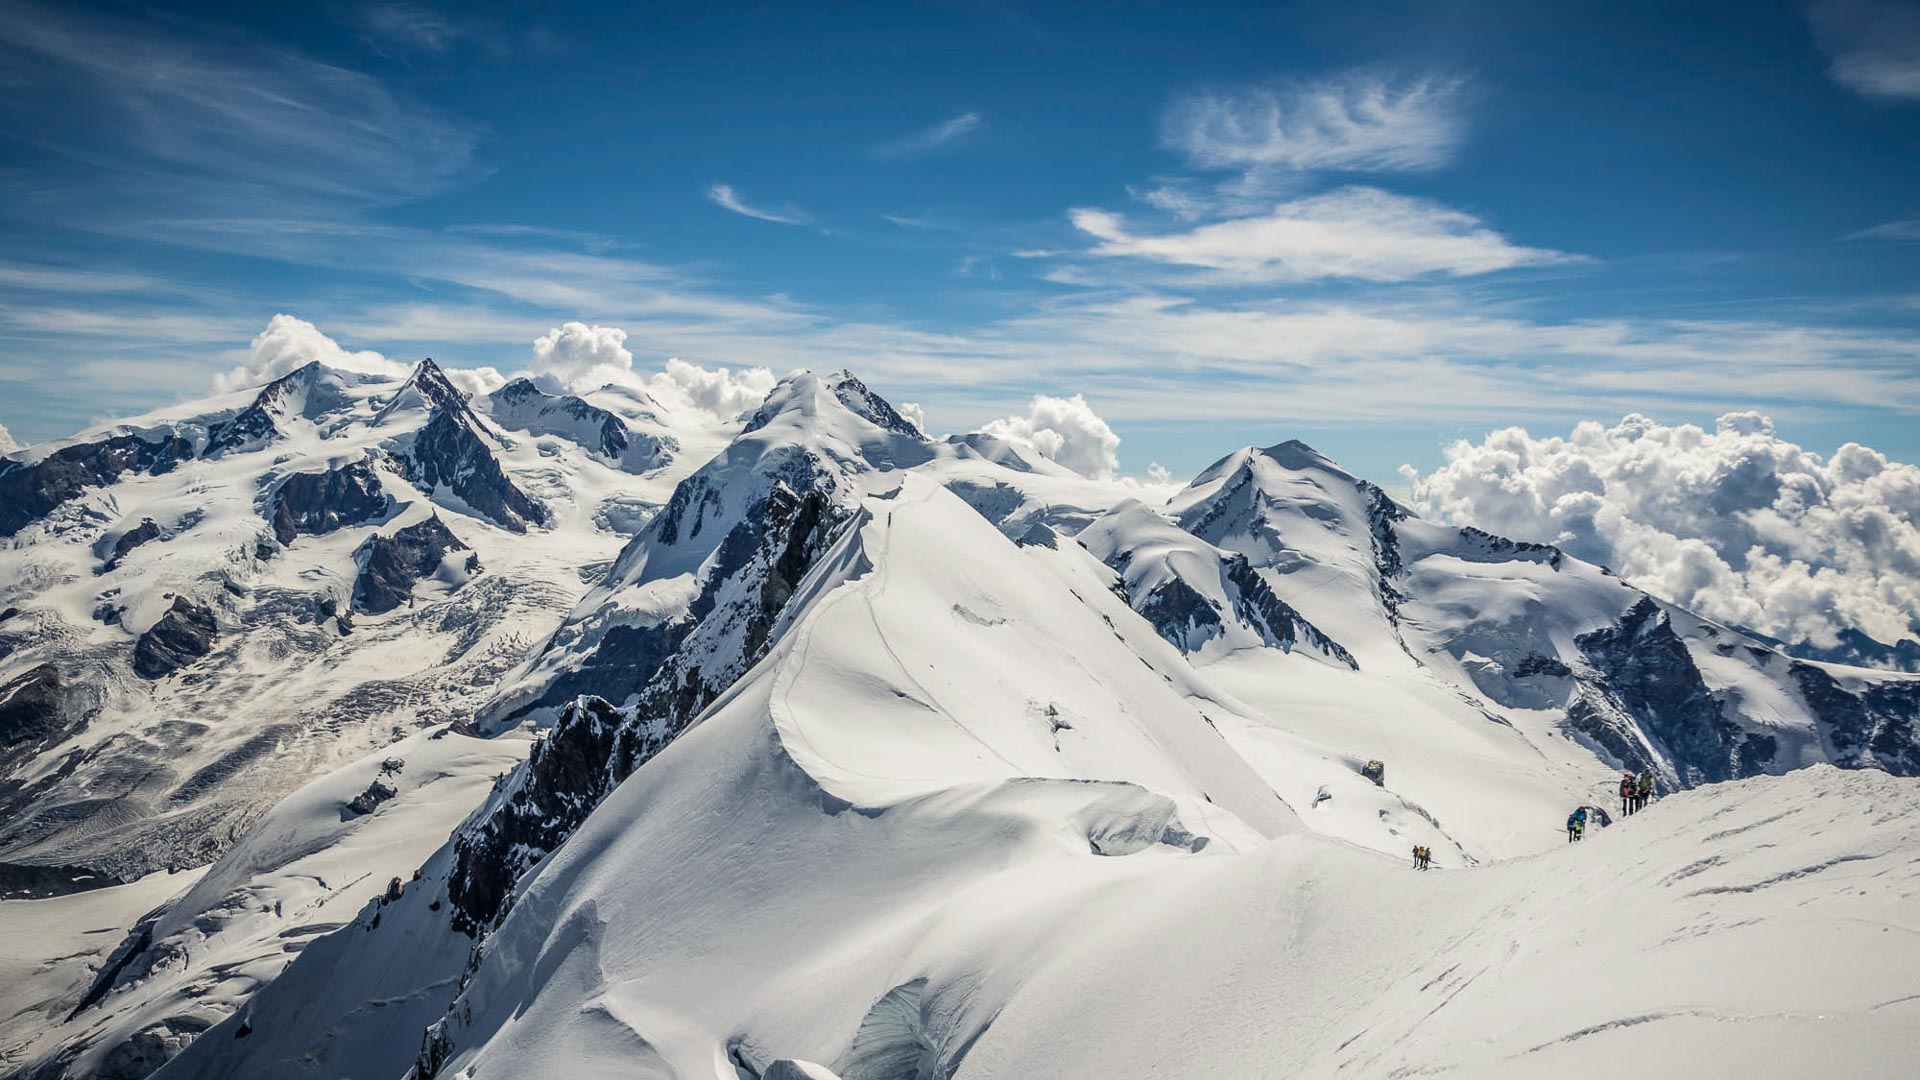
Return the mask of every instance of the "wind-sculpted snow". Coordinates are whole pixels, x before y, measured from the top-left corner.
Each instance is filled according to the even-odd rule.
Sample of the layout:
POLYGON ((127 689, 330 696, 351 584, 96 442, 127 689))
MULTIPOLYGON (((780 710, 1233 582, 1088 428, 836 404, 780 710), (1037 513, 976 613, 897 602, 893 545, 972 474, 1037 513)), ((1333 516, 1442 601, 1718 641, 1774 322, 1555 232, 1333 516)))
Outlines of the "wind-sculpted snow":
POLYGON ((1689 615, 1556 548, 1428 522, 1300 442, 1234 452, 1161 509, 987 435, 935 441, 852 374, 788 376, 745 421, 727 422, 615 386, 552 398, 530 383, 471 400, 425 363, 406 382, 302 369, 275 386, 93 433, 73 445, 167 430, 196 450, 171 468, 81 486, 0 554, 0 882, 36 896, 126 880, 119 947, 76 948, 27 983, 45 1024, 26 1030, 36 1075, 284 1076, 651 1075, 867 1080, 912 1076, 1599 1075, 1629 1060, 1639 1072, 1791 1074, 1837 1029, 1820 1067, 1846 1075, 1905 1074, 1910 1042, 1914 836, 1914 772, 1920 679, 1791 660, 1761 640, 1689 615), (1573 805, 1604 806, 1625 767, 1655 771, 1667 800, 1570 846, 1561 825, 1573 805), (133 672, 140 635, 176 641, 175 598, 206 612, 218 633, 161 679, 133 672), (143 872, 212 862, 203 884, 155 912, 143 872), (644 437, 682 448, 657 468, 622 458, 644 437), (1406 868, 1412 846, 1433 849, 1437 873, 1406 868), (324 775, 317 787, 268 811, 294 781, 324 775), (526 763, 507 770, 519 741, 541 727, 526 763))
MULTIPOLYGON (((1436 873, 1328 835, 1376 816, 1349 788, 1313 808, 1288 808, 1200 709, 1184 659, 1097 584, 1104 568, 1077 545, 1018 547, 940 488, 908 475, 896 495, 865 499, 859 520, 798 588, 772 650, 734 688, 623 782, 515 888, 516 902, 468 958, 445 919, 446 853, 428 862, 421 880, 305 952, 237 1016, 199 1037, 160 1077, 530 1074, 563 1062, 570 1075, 791 1076, 1046 1076, 1603 1075, 1625 1060, 1656 1079, 1732 1069, 1743 1075, 1896 1075, 1908 1061, 1920 935, 1904 900, 1920 883, 1920 798, 1909 783, 1874 772, 1817 769, 1681 792, 1575 846, 1542 821, 1535 855, 1469 869, 1443 846, 1436 873), (433 1010, 409 1043, 395 1026, 433 1010)), ((1344 681, 1363 673, 1283 656, 1344 681)))

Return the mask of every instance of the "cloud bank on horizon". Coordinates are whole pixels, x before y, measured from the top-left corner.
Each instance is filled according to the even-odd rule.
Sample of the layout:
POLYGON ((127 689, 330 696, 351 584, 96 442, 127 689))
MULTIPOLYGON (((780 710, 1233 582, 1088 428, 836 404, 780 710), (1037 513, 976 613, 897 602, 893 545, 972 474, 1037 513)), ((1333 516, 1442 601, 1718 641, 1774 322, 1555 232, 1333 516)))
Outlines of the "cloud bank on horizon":
POLYGON ((1492 432, 1479 442, 1457 441, 1446 450, 1446 464, 1426 475, 1404 466, 1415 507, 1428 515, 1520 539, 1554 543, 1580 558, 1610 566, 1630 582, 1710 618, 1790 642, 1832 648, 1840 631, 1854 628, 1885 644, 1920 636, 1920 469, 1851 442, 1826 459, 1776 435, 1770 418, 1750 411, 1721 416, 1712 432, 1690 424, 1667 425, 1633 414, 1611 427, 1584 421, 1567 436, 1535 437, 1519 426, 1492 432))
MULTIPOLYGON (((914 399, 900 408, 925 430, 992 429, 1089 476, 1121 476, 1157 459, 1188 475, 1232 444, 1300 434, 1374 477, 1466 430, 1584 431, 1593 418, 1648 415, 1698 422, 1758 410, 1795 434, 1814 424, 1891 459, 1920 460, 1920 239, 1914 159, 1897 151, 1920 137, 1920 15, 1900 0, 1827 0, 1773 11, 1599 9, 1578 34, 1407 12, 1404 48, 1341 21, 1276 9, 1220 21, 1164 10, 1087 23, 1061 10, 1022 13, 1016 35, 922 11, 772 32, 695 12, 670 44, 557 11, 473 19, 420 3, 330 9, 331 36, 265 7, 189 24, 102 4, 0 0, 5 211, 0 213, 0 383, 15 432, 39 440, 179 397, 268 379, 303 357, 388 375, 431 353, 476 393, 517 372, 575 392, 616 382, 723 415, 755 402, 779 371, 849 367, 914 399), (582 87, 569 52, 589 46, 631 53, 618 81, 582 87), (1678 62, 1624 72, 1606 45, 1656 34, 1678 62), (1767 95, 1729 95, 1727 71, 1765 72, 1767 95), (1112 47, 1060 53, 1060 41, 1098 39, 1112 47)), ((1780 628, 1895 627, 1903 608, 1891 549, 1763 535, 1759 546, 1630 498, 1625 475, 1596 495, 1676 552, 1664 588, 1777 609, 1780 628), (1868 575, 1884 581, 1830 588, 1821 574, 1868 575)), ((1621 563, 1628 525, 1564 525, 1550 508, 1524 514, 1469 483, 1491 466, 1450 460, 1423 481, 1432 504, 1559 535, 1621 563)), ((1828 500, 1865 496, 1823 472, 1828 500)))

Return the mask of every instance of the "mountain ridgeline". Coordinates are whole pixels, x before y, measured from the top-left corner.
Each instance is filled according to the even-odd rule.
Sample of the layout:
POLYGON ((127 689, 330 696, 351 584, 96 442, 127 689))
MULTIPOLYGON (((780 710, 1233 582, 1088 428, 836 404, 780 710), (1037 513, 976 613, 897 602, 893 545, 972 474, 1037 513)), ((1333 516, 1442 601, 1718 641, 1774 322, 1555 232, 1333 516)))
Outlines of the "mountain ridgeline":
MULTIPOLYGON (((1409 838, 1473 867, 1548 848, 1565 803, 1644 769, 1664 793, 1827 765, 1920 776, 1920 677, 1796 658, 1771 643, 1698 617, 1555 548, 1427 521, 1301 442, 1233 451, 1168 498, 1072 473, 1027 447, 981 434, 934 439, 852 373, 788 375, 754 409, 726 418, 628 386, 569 393, 518 378, 486 394, 427 360, 401 380, 306 365, 260 388, 16 452, 0 463, 0 885, 9 897, 58 896, 208 863, 207 887, 137 925, 66 1022, 24 1052, 21 1076, 452 1075, 511 1049, 534 984, 594 979, 667 941, 680 913, 708 904, 772 954, 768 988, 729 973, 756 1010, 713 1042, 619 1042, 633 1061, 725 1061, 743 1077, 951 1075, 999 1013, 956 996, 987 967, 942 968, 887 910, 938 921, 966 890, 917 891, 920 882, 1009 878, 998 887, 1077 910, 1106 902, 1020 868, 1072 856, 1121 865, 1069 878, 1127 887, 1129 857, 1223 858, 1277 836, 1326 832, 1349 849, 1403 855, 1409 838), (754 924, 756 907, 788 893, 822 897, 797 926, 866 920, 876 943, 830 963, 754 924), (851 972, 866 997, 834 1005, 835 1063, 806 1072, 773 1045, 828 1021, 767 1018, 851 972), (415 816, 434 823, 410 865, 368 869, 373 885, 294 867, 378 833, 388 845, 415 816), (457 807, 416 792, 464 768, 473 781, 457 807), (289 912, 265 897, 296 879, 321 896, 289 912), (664 881, 677 865, 712 871, 710 892, 664 881), (246 962, 211 943, 251 925, 246 962), (340 888, 366 904, 313 914, 340 888), (615 949, 608 926, 648 926, 615 949), (1360 775, 1372 758, 1390 758, 1379 784, 1360 775)), ((557 1031, 690 1031, 609 997, 527 1028, 531 1046, 557 1031)), ((1039 939, 969 915, 951 933, 1001 943, 1008 971, 1039 939)))

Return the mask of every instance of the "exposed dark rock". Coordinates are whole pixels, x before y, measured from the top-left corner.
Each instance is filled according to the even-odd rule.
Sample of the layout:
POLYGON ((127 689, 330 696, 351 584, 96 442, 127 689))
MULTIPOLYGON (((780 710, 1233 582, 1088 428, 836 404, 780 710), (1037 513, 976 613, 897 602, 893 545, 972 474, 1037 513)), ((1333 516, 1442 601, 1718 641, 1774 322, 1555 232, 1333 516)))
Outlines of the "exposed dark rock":
POLYGON ((1573 674, 1568 665, 1553 656, 1535 653, 1525 657, 1514 667, 1513 674, 1517 679, 1543 675, 1558 678, 1565 678, 1573 674))
POLYGON ((620 744, 641 733, 629 729, 624 714, 599 697, 583 697, 566 706, 549 735, 534 746, 526 762, 513 773, 510 792, 478 828, 460 833, 456 840, 456 865, 447 885, 456 928, 473 936, 491 925, 520 875, 572 833, 609 789, 609 765, 618 757, 632 758, 658 749, 657 744, 616 751, 620 744))
POLYGON ((88 488, 109 485, 128 472, 162 475, 193 455, 193 444, 175 435, 160 435, 151 440, 125 433, 94 442, 65 447, 32 464, 16 461, 0 462, 0 537, 12 536, 88 488))
POLYGON ((1512 540, 1472 527, 1460 529, 1460 536, 1469 543, 1469 550, 1463 554, 1470 558, 1475 556, 1499 560, 1508 560, 1529 558, 1544 562, 1554 569, 1559 569, 1565 557, 1563 552, 1553 545, 1512 540))
POLYGON ((493 417, 505 427, 561 436, 578 442, 592 452, 637 472, 657 468, 670 462, 678 446, 674 441, 631 430, 619 416, 573 395, 559 396, 546 394, 527 378, 513 380, 489 396, 493 417))
MULTIPOLYGON (((414 584, 436 572, 448 552, 471 551, 436 516, 390 534, 370 536, 355 554, 361 567, 354 586, 353 603, 357 610, 373 614, 384 613, 410 601, 414 584)), ((465 565, 469 574, 481 568, 477 555, 469 554, 465 565)))
POLYGON ((107 559, 102 570, 109 571, 117 567, 132 550, 161 536, 161 528, 150 518, 144 518, 139 525, 122 533, 117 537, 109 550, 107 559))
POLYGON ((1208 599, 1179 577, 1175 576, 1167 579, 1136 604, 1136 610, 1154 629, 1159 635, 1184 651, 1189 651, 1217 634, 1222 624, 1221 614, 1208 599))
POLYGON ((347 808, 356 814, 364 815, 372 813, 381 804, 395 797, 398 793, 396 788, 375 778, 362 793, 347 802, 347 808))
POLYGON ((1382 602, 1390 617, 1397 623, 1400 607, 1407 599, 1394 583, 1404 569, 1397 532, 1395 526, 1412 515, 1377 486, 1365 481, 1359 481, 1358 486, 1368 499, 1367 510, 1375 557, 1376 577, 1382 602))
POLYGON ((1619 716, 1592 696, 1602 694, 1663 750, 1683 787, 1765 773, 1776 749, 1767 738, 1750 736, 1726 714, 1725 705, 1711 693, 1665 612, 1652 600, 1644 597, 1615 624, 1579 637, 1575 642, 1600 675, 1600 687, 1585 687, 1569 708, 1569 722, 1607 748, 1624 768, 1650 767, 1645 751, 1617 729, 1619 716))
POLYGON ((1899 679, 1868 683, 1857 691, 1849 690, 1825 670, 1803 662, 1794 662, 1789 670, 1808 705, 1823 726, 1838 765, 1876 767, 1900 776, 1920 776, 1920 685, 1920 681, 1899 679))
POLYGON ((827 382, 840 402, 850 410, 878 426, 893 433, 920 439, 926 438, 918 427, 904 417, 887 401, 871 391, 865 384, 850 372, 844 370, 828 378, 827 382))
POLYGON ((24 748, 22 753, 31 753, 31 748, 62 736, 73 726, 66 715, 65 692, 58 670, 54 665, 48 663, 37 666, 0 685, 0 770, 12 767, 15 747, 24 748))
MULTIPOLYGON (((524 532, 529 525, 544 524, 548 519, 546 509, 514 485, 504 472, 482 432, 482 425, 461 394, 431 360, 423 360, 410 378, 408 386, 417 391, 432 407, 432 415, 402 456, 410 480, 427 492, 444 487, 478 513, 511 532, 524 532)), ((406 395, 404 386, 396 401, 406 395)))
POLYGON ((195 603, 183 595, 176 595, 171 608, 136 641, 133 658, 133 668, 142 678, 155 679, 163 677, 209 653, 218 631, 216 619, 209 608, 195 603))
POLYGON ((773 628, 799 582, 830 546, 849 515, 819 489, 802 496, 778 481, 721 543, 698 596, 683 619, 626 635, 609 634, 576 673, 560 678, 532 708, 577 685, 597 683, 623 696, 635 689, 631 706, 619 709, 598 696, 583 695, 566 702, 550 734, 511 777, 509 790, 485 819, 456 838, 456 864, 448 887, 456 926, 475 936, 499 917, 513 885, 524 872, 567 837, 614 787, 671 741, 706 707, 765 654, 773 628), (716 651, 708 643, 723 639, 739 642, 736 650, 716 651))
POLYGON ((1350 652, 1311 624, 1298 611, 1275 595, 1243 555, 1233 555, 1227 563, 1227 580, 1235 591, 1235 610, 1240 620, 1260 631, 1268 644, 1290 650, 1298 643, 1302 643, 1357 671, 1359 665, 1350 652))
POLYGON ((321 535, 346 526, 376 522, 385 517, 393 501, 383 491, 377 475, 367 461, 357 461, 327 471, 295 473, 285 478, 274 491, 270 518, 275 537, 283 545, 291 543, 298 534, 321 535))

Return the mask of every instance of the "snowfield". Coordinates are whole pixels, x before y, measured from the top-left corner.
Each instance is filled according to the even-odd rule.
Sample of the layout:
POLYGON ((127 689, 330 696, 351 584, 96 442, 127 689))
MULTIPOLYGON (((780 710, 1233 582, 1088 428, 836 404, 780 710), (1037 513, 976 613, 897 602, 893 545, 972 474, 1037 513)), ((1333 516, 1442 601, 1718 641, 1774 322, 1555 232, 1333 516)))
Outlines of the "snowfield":
MULTIPOLYGON (((261 392, 159 418, 179 463, 94 484, 22 526, 3 552, 0 685, 13 686, 0 796, 60 826, 0 825, 1 848, 20 887, 68 894, 0 902, 2 1067, 21 1077, 671 1077, 680 1080, 923 1080, 944 1077, 1790 1076, 1909 1077, 1920 1070, 1920 679, 1806 661, 1665 603, 1555 549, 1426 522, 1301 443, 1235 451, 1163 505, 1134 486, 1077 477, 1028 447, 982 435, 930 439, 852 374, 792 374, 743 417, 715 417, 615 390, 562 398, 523 381, 471 399, 427 364, 403 385, 312 370, 272 398, 270 432, 240 420, 261 392), (91 891, 100 873, 142 865, 155 818, 192 824, 191 868, 91 891), (1653 774, 1662 799, 1570 845, 1562 823, 1581 804, 1615 812, 1621 769, 1653 774), (93 810, 139 740, 151 775, 132 813, 93 810), (353 723, 316 724, 312 703, 394 687, 353 723), (199 652, 199 623, 178 594, 214 613, 213 645, 199 652), (115 555, 123 525, 150 518, 155 534, 115 555), (105 588, 127 609, 110 623, 86 609, 105 588), (286 475, 322 474, 282 499, 286 475), (208 768, 252 744, 242 768, 208 768)), ((31 447, 0 467, 0 484, 55 495, 60 474, 14 472, 50 452, 31 447)))

